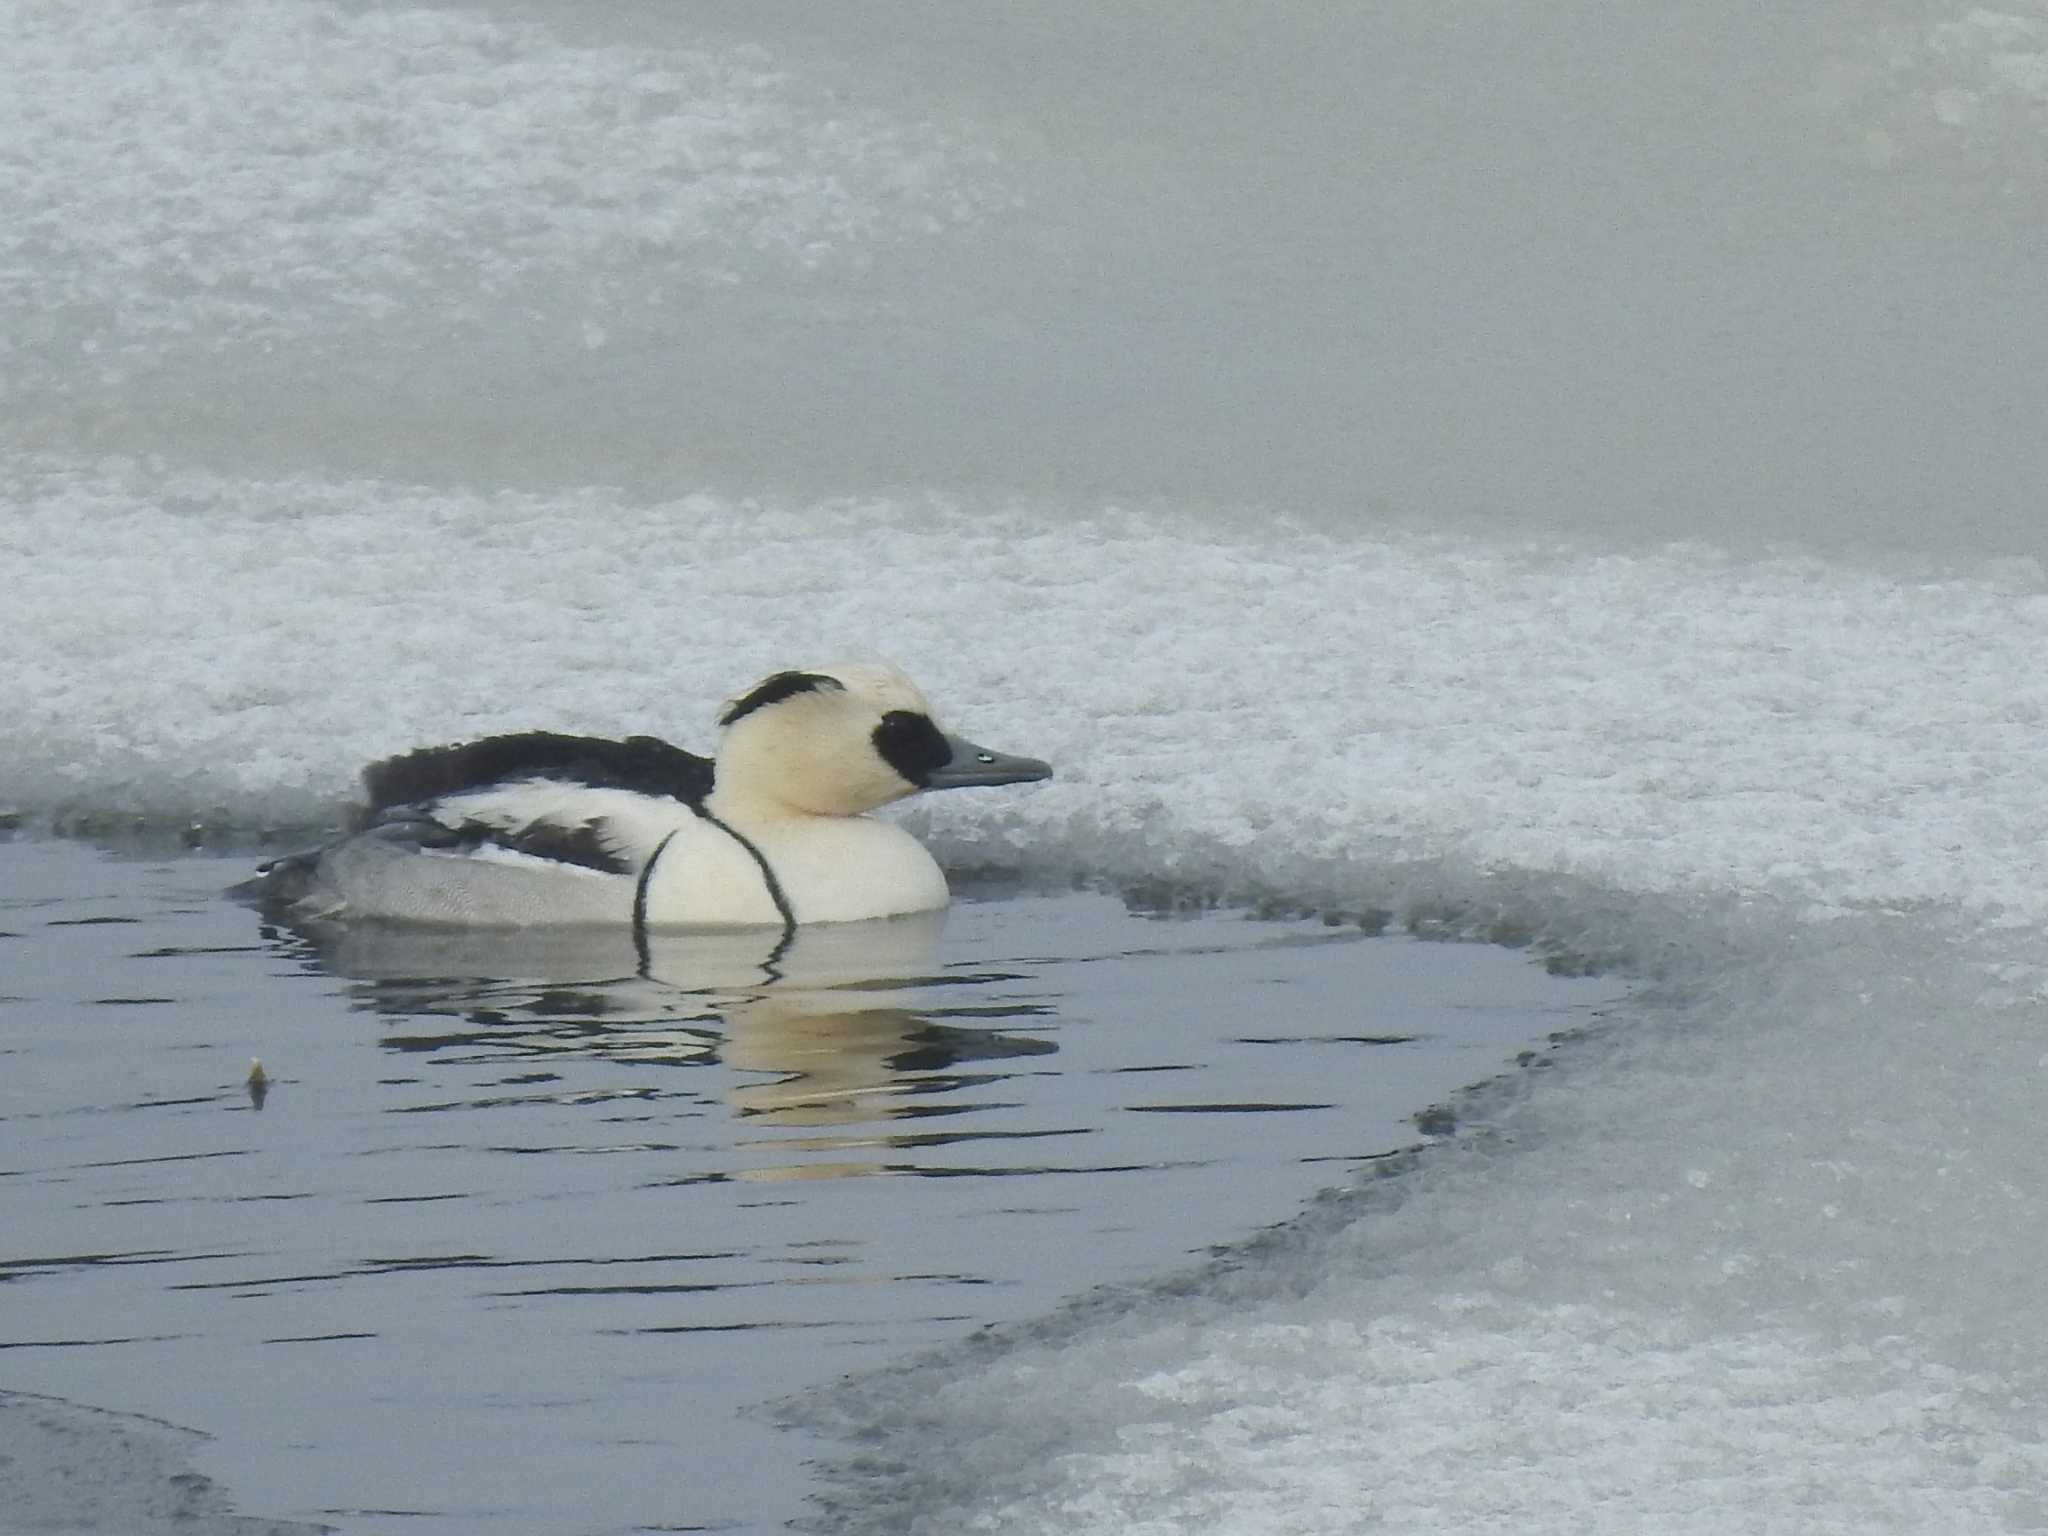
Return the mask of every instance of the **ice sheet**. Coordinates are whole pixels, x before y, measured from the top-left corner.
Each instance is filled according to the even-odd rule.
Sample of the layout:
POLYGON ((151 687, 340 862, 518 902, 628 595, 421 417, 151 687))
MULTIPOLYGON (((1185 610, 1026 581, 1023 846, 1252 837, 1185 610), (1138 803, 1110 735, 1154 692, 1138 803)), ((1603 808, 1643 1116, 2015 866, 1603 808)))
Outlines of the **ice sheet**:
POLYGON ((175 7, 115 4, 84 11, 41 0, 9 0, 0 24, 15 85, 0 102, 0 187, 11 213, 0 241, 14 293, 33 287, 41 324, 8 331, 3 344, 12 386, 116 382, 181 350, 326 345, 349 327, 403 332, 428 308, 442 331, 522 313, 528 330, 589 327, 588 347, 604 345, 600 317, 623 282, 688 292, 732 286, 740 272, 845 276, 895 243, 933 238, 1010 200, 985 144, 847 99, 841 81, 786 67, 758 46, 570 47, 526 20, 478 11, 243 0, 175 7))
POLYGON ((1865 14, 1841 29, 1816 78, 1813 104, 1838 133, 1844 153, 1873 170, 1960 179, 2024 198, 2037 193, 2048 164, 2042 129, 2048 125, 2048 11, 2035 0, 1996 6, 1930 5, 1902 12, 1865 14))
POLYGON ((775 4, 703 7, 714 35, 646 6, 599 25, 557 8, 393 11, 291 3, 77 7, 4 0, 0 251, 1 802, 28 824, 247 832, 331 821, 363 760, 410 745, 514 727, 653 731, 702 747, 718 700, 774 666, 880 654, 908 666, 956 729, 1059 765, 1050 786, 936 798, 907 812, 947 860, 1259 893, 1546 941, 1661 981, 1634 1022, 1492 1109, 1502 1127, 1137 1310, 1089 1309, 854 1389, 828 1411, 873 1453, 827 1523, 881 1530, 2024 1530, 2042 1525, 2039 1093, 2048 1027, 2041 356, 2042 7, 1921 3, 1741 14, 1719 5, 1273 8, 1248 32, 1228 8, 871 5, 808 21, 775 4))
POLYGON ((589 7, 544 0, 411 10, 286 0, 6 2, 0 20, 12 87, 0 101, 0 381, 8 442, 73 452, 150 451, 288 477, 304 469, 450 484, 863 492, 939 485, 1021 487, 1085 505, 1109 496, 1322 507, 1345 519, 1482 517, 1640 537, 1777 538, 2048 554, 2036 508, 2048 454, 2033 408, 2048 319, 2039 272, 2039 14, 1890 0, 1835 16, 1680 0, 1619 12, 1603 4, 1288 6, 1255 27, 1232 8, 1048 1, 967 11, 925 0, 589 7))
POLYGON ((204 1437, 157 1420, 81 1407, 55 1398, 0 1391, 0 1492, 5 1494, 7 1526, 13 1530, 121 1531, 136 1536, 176 1532, 183 1536, 315 1536, 328 1527, 233 1515, 225 1492, 190 1466, 192 1445, 204 1437))

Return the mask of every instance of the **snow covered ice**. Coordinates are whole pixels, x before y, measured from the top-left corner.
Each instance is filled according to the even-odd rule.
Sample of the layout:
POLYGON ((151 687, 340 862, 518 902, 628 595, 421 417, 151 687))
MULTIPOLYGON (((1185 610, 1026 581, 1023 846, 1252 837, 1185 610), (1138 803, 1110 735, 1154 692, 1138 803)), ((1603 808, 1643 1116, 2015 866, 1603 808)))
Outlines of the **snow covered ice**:
POLYGON ((870 1531, 1992 1532, 2048 1527, 2043 1087, 2048 1085, 2048 538, 2043 219, 2048 9, 1906 4, 1760 17, 1677 3, 1616 18, 1592 8, 1272 8, 1258 28, 1136 3, 957 18, 909 0, 806 26, 772 7, 587 19, 547 6, 401 11, 280 1, 91 7, 0 0, 0 421, 0 805, 30 828, 313 829, 335 818, 361 762, 405 746, 536 724, 707 743, 717 701, 773 666, 876 652, 906 665, 960 730, 1030 745, 1061 777, 1031 796, 951 797, 912 813, 942 859, 1430 917, 1472 934, 1512 930, 1643 979, 1627 1017, 1482 1109, 1487 1128, 1314 1210, 1229 1264, 873 1375, 787 1411, 858 1440, 821 1524, 870 1531))

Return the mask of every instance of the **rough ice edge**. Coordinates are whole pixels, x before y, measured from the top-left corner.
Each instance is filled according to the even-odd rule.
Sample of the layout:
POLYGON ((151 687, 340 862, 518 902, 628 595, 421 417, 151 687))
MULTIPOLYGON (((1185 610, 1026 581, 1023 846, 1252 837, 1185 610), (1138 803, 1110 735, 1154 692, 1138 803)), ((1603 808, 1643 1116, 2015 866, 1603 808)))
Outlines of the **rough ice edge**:
POLYGON ((92 1408, 39 1394, 0 1392, 0 1517, 10 1530, 118 1531, 129 1536, 312 1536, 333 1527, 236 1515, 225 1490, 190 1467, 190 1451, 205 1435, 147 1417, 92 1408))

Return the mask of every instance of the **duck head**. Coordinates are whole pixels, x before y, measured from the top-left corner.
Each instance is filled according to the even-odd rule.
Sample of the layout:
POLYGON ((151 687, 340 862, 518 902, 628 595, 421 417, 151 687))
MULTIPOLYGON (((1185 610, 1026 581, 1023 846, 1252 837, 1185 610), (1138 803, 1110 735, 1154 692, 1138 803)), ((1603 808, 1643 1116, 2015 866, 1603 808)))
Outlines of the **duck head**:
POLYGON ((1040 760, 997 753, 940 729, 922 692, 900 670, 885 664, 857 663, 773 674, 722 707, 719 718, 723 733, 716 756, 717 799, 728 802, 737 796, 819 816, 855 816, 922 790, 1040 781, 1051 777, 1052 768, 1040 760))

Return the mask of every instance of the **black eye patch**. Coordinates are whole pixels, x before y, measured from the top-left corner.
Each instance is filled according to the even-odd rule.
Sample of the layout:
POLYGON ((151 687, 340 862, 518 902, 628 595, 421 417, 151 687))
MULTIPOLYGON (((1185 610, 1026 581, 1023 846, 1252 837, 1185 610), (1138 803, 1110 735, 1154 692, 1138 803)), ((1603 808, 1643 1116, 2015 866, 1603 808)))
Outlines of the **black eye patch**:
POLYGON ((932 773, 950 763, 953 755, 945 737, 927 715, 916 711, 894 710, 885 714, 872 735, 877 753, 907 781, 920 787, 927 787, 932 773))

